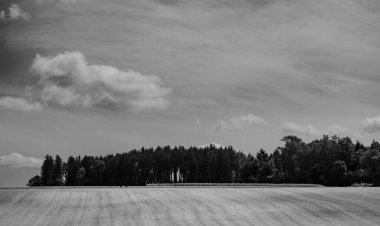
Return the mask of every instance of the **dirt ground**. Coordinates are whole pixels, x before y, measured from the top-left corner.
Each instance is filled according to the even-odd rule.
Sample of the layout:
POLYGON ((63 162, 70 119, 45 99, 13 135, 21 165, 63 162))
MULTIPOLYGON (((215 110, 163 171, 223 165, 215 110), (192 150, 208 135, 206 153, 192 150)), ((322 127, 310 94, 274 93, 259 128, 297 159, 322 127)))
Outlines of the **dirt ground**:
POLYGON ((99 187, 97 188, 82 188, 0 189, 0 225, 380 225, 380 188, 364 188, 360 187, 334 188, 321 187, 307 188, 240 188, 196 187, 136 187, 120 188, 99 187))

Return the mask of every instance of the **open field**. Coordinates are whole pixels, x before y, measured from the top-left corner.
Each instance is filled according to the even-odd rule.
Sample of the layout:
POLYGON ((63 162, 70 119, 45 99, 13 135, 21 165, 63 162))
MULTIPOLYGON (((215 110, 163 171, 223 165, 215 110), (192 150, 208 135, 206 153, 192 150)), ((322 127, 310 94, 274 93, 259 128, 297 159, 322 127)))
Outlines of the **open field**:
POLYGON ((266 188, 275 187, 279 188, 286 187, 324 187, 323 185, 315 184, 284 184, 264 183, 174 183, 170 184, 148 184, 145 186, 152 187, 203 187, 207 186, 212 187, 256 187, 254 188, 263 187, 268 187, 266 188))
POLYGON ((142 187, 112 188, 101 187, 97 188, 55 188, 33 189, 0 189, 0 225, 128 225, 288 225, 380 225, 380 188, 328 188, 324 187, 304 188, 241 188, 185 187, 142 187))

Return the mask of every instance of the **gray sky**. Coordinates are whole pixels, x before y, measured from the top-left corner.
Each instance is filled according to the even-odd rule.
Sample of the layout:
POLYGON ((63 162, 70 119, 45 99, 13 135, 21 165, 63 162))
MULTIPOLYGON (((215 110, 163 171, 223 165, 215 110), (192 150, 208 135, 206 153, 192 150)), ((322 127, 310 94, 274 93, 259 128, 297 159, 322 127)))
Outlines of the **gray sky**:
POLYGON ((65 159, 70 155, 96 155, 120 152, 143 146, 172 145, 196 146, 215 142, 225 145, 233 145, 236 149, 254 153, 261 147, 270 152, 283 143, 279 140, 286 134, 296 134, 307 142, 324 134, 336 134, 357 139, 366 144, 375 139, 380 140, 380 103, 377 98, 380 94, 380 2, 376 0, 196 0, 106 0, 0 0, 0 186, 25 185, 26 179, 37 173, 41 158, 46 154, 59 155, 65 159), (16 178, 8 179, 9 172, 13 172, 16 178))

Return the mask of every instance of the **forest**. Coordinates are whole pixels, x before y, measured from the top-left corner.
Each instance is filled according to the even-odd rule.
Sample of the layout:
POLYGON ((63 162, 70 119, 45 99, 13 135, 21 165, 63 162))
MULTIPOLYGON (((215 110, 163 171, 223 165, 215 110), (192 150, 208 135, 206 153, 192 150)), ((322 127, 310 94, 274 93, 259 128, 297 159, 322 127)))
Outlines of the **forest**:
POLYGON ((218 148, 212 145, 203 148, 197 147, 186 147, 180 146, 172 147, 168 146, 152 148, 143 148, 123 153, 111 154, 104 156, 70 156, 65 163, 58 154, 54 157, 46 154, 42 167, 40 175, 36 175, 28 181, 27 186, 123 186, 168 183, 307 183, 320 184, 328 186, 350 186, 354 184, 363 183, 380 186, 380 144, 374 140, 368 148, 359 142, 353 143, 349 137, 329 136, 325 135, 321 138, 306 143, 296 136, 286 136, 282 139, 284 145, 275 149, 271 154, 261 148, 255 155, 250 153, 246 154, 241 151, 237 151, 231 146, 218 148))

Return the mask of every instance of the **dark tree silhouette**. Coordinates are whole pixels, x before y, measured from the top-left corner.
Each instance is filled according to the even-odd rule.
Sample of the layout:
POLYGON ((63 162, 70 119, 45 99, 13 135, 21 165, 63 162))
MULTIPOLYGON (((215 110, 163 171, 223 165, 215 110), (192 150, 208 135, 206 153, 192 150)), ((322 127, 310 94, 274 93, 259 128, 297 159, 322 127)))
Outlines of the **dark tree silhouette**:
POLYGON ((71 156, 70 156, 67 161, 66 166, 65 164, 66 178, 66 185, 69 186, 73 186, 77 185, 77 175, 79 170, 80 164, 80 159, 79 157, 75 158, 71 156))
POLYGON ((29 180, 27 184, 25 185, 30 186, 40 186, 42 185, 41 178, 39 175, 37 175, 35 176, 29 180))
POLYGON ((56 155, 56 157, 54 163, 54 167, 52 177, 53 185, 63 185, 63 183, 62 176, 63 178, 62 160, 59 155, 56 155))
POLYGON ((29 181, 28 186, 49 185, 87 186, 100 185, 124 186, 129 185, 144 185, 150 183, 315 183, 333 186, 345 186, 363 182, 380 185, 380 144, 374 140, 369 148, 358 142, 354 144, 349 137, 340 138, 336 136, 324 136, 320 139, 306 143, 296 136, 286 136, 282 139, 284 146, 276 148, 272 154, 261 149, 254 155, 236 151, 232 146, 219 148, 212 145, 205 147, 192 147, 186 148, 182 146, 174 147, 167 146, 152 148, 144 148, 114 155, 99 156, 69 157, 66 163, 62 163, 61 158, 57 155, 55 161, 50 155, 46 155, 41 170, 41 177, 34 177, 29 181), (61 180, 65 175, 65 182, 61 180))
POLYGON ((52 157, 53 156, 47 155, 46 154, 45 159, 41 168, 41 184, 46 186, 51 185, 53 185, 53 181, 52 178, 54 166, 54 161, 52 157))

